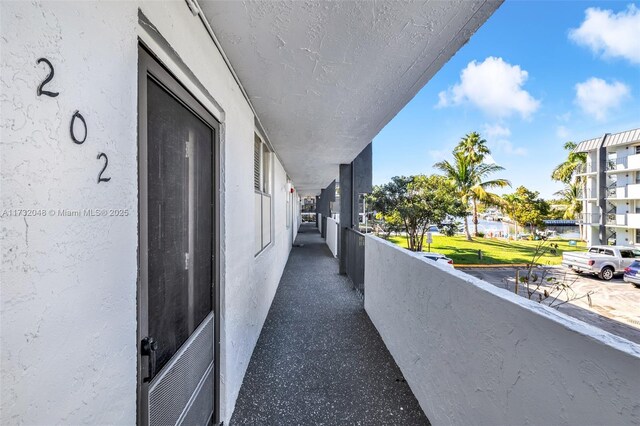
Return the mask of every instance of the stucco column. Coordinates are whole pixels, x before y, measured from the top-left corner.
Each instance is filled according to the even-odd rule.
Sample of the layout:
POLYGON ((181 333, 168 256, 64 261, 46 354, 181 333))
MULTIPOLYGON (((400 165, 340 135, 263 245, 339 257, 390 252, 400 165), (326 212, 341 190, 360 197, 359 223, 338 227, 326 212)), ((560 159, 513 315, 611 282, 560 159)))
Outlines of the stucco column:
POLYGON ((340 167, 340 239, 339 266, 339 274, 346 274, 346 259, 345 254, 347 253, 345 233, 345 229, 353 227, 353 197, 352 170, 352 164, 341 164, 340 167))
POLYGON ((606 173, 607 167, 607 154, 606 149, 603 145, 608 134, 605 134, 602 139, 596 152, 597 171, 596 182, 598 203, 598 207, 600 214, 599 221, 598 234, 599 244, 607 244, 606 219, 607 221, 607 203, 606 199, 607 187, 607 177, 606 173))

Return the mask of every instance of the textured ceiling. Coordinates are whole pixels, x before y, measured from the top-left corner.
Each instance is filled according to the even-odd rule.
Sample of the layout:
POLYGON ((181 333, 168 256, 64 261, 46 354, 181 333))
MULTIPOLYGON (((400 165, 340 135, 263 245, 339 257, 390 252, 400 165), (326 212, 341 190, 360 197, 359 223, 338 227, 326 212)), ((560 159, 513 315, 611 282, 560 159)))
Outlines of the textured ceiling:
POLYGON ((470 37, 500 5, 501 1, 449 0, 445 1, 200 1, 200 5, 248 95, 269 138, 300 193, 316 193, 338 176, 339 164, 349 163, 406 104, 470 37))

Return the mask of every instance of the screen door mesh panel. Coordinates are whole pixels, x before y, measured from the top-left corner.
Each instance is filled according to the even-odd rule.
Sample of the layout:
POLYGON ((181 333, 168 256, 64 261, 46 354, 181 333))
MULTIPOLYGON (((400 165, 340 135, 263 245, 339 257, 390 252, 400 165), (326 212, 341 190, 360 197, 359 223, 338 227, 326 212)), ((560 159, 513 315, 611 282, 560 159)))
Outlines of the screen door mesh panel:
POLYGON ((179 421, 180 425, 190 426, 195 425, 204 425, 209 424, 209 420, 213 412, 213 400, 212 396, 214 391, 213 386, 213 362, 207 371, 206 375, 191 404, 184 417, 179 421))
POLYGON ((212 309, 213 267, 212 263, 213 205, 213 150, 214 133, 210 127, 162 86, 149 77, 147 86, 148 94, 147 106, 148 150, 147 156, 148 224, 148 284, 148 334, 156 339, 158 346, 156 353, 158 370, 162 368, 183 344, 212 309))
POLYGON ((204 376, 208 376, 211 382, 212 378, 209 370, 213 361, 214 338, 213 333, 213 314, 210 314, 175 355, 172 359, 153 380, 150 385, 148 396, 149 416, 149 423, 153 426, 175 425, 183 416, 187 416, 192 404, 192 399, 197 402, 198 398, 194 394, 196 390, 205 391, 212 391, 213 383, 198 387, 204 376))

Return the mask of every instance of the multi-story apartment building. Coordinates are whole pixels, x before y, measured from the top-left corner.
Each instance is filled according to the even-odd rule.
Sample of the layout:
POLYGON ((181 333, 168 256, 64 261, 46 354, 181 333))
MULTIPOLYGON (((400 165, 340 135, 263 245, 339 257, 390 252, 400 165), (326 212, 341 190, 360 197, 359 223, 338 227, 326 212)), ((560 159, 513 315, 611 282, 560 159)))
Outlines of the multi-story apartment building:
POLYGON ((628 245, 640 244, 640 128, 606 135, 580 142, 574 151, 587 153, 586 163, 578 175, 585 178, 582 194, 583 206, 582 222, 585 227, 585 235, 589 245, 595 244, 628 245))

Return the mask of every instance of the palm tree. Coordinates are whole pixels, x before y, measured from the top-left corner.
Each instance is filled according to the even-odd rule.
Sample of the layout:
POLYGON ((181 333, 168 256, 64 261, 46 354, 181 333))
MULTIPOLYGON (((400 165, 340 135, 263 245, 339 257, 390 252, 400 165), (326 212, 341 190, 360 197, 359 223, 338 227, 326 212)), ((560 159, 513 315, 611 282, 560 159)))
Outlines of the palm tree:
POLYGON ((568 205, 563 215, 563 219, 571 220, 576 218, 582 211, 581 191, 580 182, 576 181, 565 186, 563 190, 558 191, 553 195, 560 196, 563 201, 568 205))
POLYGON ((487 191, 488 189, 510 187, 511 183, 506 179, 502 179, 484 180, 490 175, 496 172, 504 170, 504 168, 496 164, 481 163, 477 165, 474 171, 475 184, 472 188, 472 195, 471 200, 473 204, 473 212, 474 234, 476 237, 478 234, 478 215, 477 202, 480 201, 489 205, 502 206, 502 199, 499 195, 487 191))
MULTIPOLYGON (((505 169, 497 164, 476 163, 472 157, 465 152, 461 151, 454 151, 454 159, 453 163, 446 160, 437 163, 433 166, 442 171, 445 177, 449 179, 457 189, 458 195, 463 203, 468 206, 470 200, 473 206, 474 236, 478 236, 477 225, 477 202, 481 201, 491 204, 501 204, 499 195, 488 192, 487 189, 493 188, 510 186, 510 182, 505 179, 484 180, 491 174, 505 169)), ((468 241, 472 240, 469 230, 467 214, 464 218, 464 229, 468 241)))
POLYGON ((554 180, 569 184, 577 174, 581 172, 586 164, 587 154, 580 152, 573 152, 577 145, 576 143, 569 141, 564 144, 564 149, 568 151, 567 159, 556 167, 553 171, 551 176, 554 180))
POLYGON ((463 137, 454 149, 454 153, 459 152, 465 154, 472 162, 477 164, 482 163, 486 155, 490 154, 490 151, 486 144, 486 140, 481 137, 479 133, 475 132, 471 132, 463 137))
MULTIPOLYGON (((574 151, 577 146, 576 143, 569 141, 564 144, 564 149, 568 151, 567 159, 556 167, 553 171, 551 176, 553 180, 559 181, 569 185, 574 185, 578 191, 576 195, 580 198, 579 189, 582 189, 582 193, 586 195, 587 191, 587 179, 583 176, 578 176, 579 173, 585 171, 587 156, 587 154, 583 152, 576 152, 574 151)), ((581 222, 579 225, 581 238, 584 238, 583 231, 585 230, 581 222)), ((577 213, 579 213, 584 209, 583 204, 577 213)), ((574 202, 580 204, 579 199, 574 202)))
MULTIPOLYGON (((442 171, 447 179, 451 181, 456 189, 458 197, 460 198, 464 206, 468 207, 471 194, 471 189, 474 185, 472 169, 473 169, 472 163, 467 156, 460 152, 454 152, 454 162, 452 163, 446 160, 434 164, 434 167, 442 171)), ((468 219, 468 214, 464 214, 464 230, 468 242, 472 240, 469 230, 468 219)))
MULTIPOLYGON (((454 153, 461 153, 469 159, 473 165, 479 165, 484 162, 485 157, 491 153, 491 152, 487 145, 487 141, 481 137, 479 133, 475 132, 472 132, 465 135, 454 149, 454 153)), ((503 202, 502 198, 498 197, 487 196, 481 187, 475 189, 479 196, 472 198, 473 206, 474 237, 478 235, 478 227, 477 200, 486 201, 486 204, 500 206, 503 202)))

